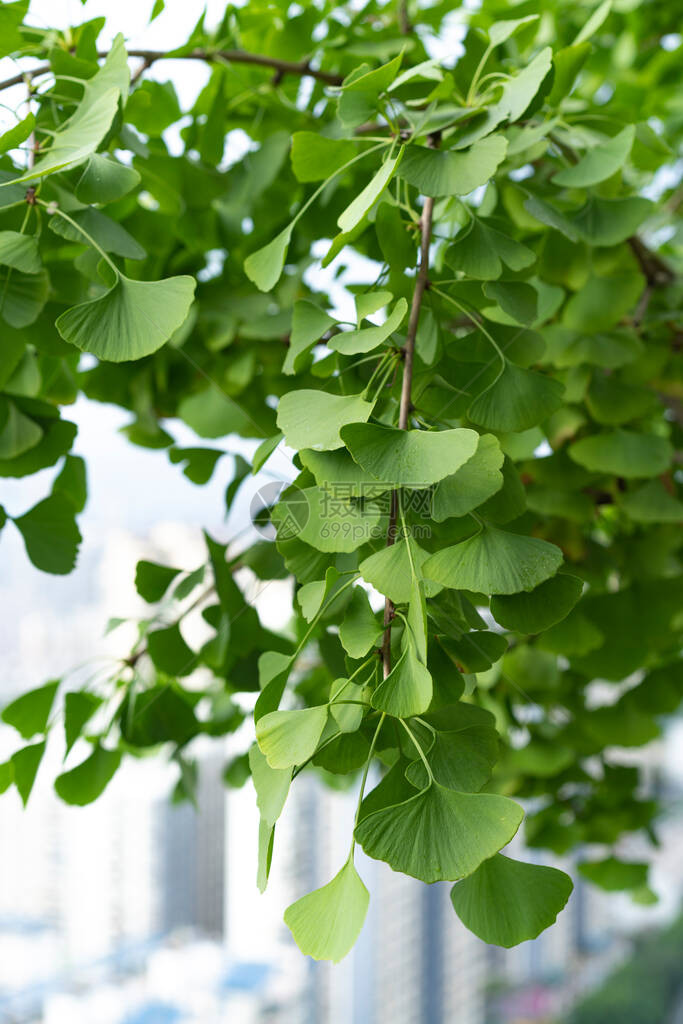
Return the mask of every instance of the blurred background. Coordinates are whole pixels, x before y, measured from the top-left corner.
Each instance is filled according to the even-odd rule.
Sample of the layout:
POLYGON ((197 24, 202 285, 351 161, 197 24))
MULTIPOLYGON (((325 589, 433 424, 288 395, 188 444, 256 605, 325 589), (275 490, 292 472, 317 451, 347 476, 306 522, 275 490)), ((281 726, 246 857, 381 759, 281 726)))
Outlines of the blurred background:
MULTIPOLYGON (((26 811, 13 790, 0 798, 0 1024, 521 1024, 534 1021, 549 1024, 683 1024, 683 922, 679 917, 683 884, 683 721, 673 722, 663 738, 633 752, 619 751, 620 763, 644 763, 649 786, 669 807, 651 877, 658 903, 638 906, 628 895, 605 893, 580 881, 570 862, 557 863, 574 876, 576 890, 557 924, 536 940, 509 951, 486 946, 465 930, 451 910, 447 885, 424 886, 360 855, 356 864, 373 897, 361 940, 338 967, 316 963, 298 954, 281 919, 286 904, 328 880, 344 860, 355 796, 324 787, 313 773, 302 777, 284 810, 269 889, 262 897, 254 885, 258 820, 251 782, 240 785, 238 756, 251 742, 247 732, 193 746, 199 772, 197 805, 171 801, 177 774, 157 758, 129 759, 100 800, 85 809, 60 804, 50 786, 59 766, 45 759, 26 811)), ((247 482, 228 522, 224 517, 224 491, 232 476, 231 458, 222 459, 209 485, 196 487, 156 452, 132 446, 120 431, 127 422, 122 410, 81 401, 69 413, 79 430, 76 452, 87 458, 90 500, 80 523, 84 538, 77 570, 66 578, 44 576, 29 565, 17 531, 4 530, 0 542, 0 648, 3 652, 2 705, 26 690, 73 670, 83 681, 111 668, 113 658, 127 650, 125 627, 103 637, 109 619, 148 613, 133 586, 135 563, 142 557, 191 569, 204 560, 200 526, 225 543, 249 529, 249 499, 264 479, 247 482)), ((169 48, 181 41, 201 12, 196 5, 167 0, 165 11, 149 26, 151 0, 88 1, 31 0, 33 22, 65 25, 106 13, 105 46, 118 30, 136 47, 169 48)), ((281 581, 260 587, 245 569, 239 578, 267 626, 283 626, 291 609, 291 586, 281 581)), ((174 82, 181 104, 191 104, 209 74, 200 62, 158 62, 149 75, 174 82)), ((3 480, 3 502, 11 512, 42 496, 53 469, 25 481, 3 480)), ((172 422, 167 427, 180 445, 195 442, 187 426, 172 422)), ((619 851, 633 861, 651 854, 635 840, 619 851)), ((0 729, 0 760, 12 751, 12 730, 0 729)), ((228 135, 225 162, 241 151, 239 133, 228 135)), ((249 456, 249 443, 227 438, 227 450, 249 456)), ((457 18, 443 52, 458 52, 457 18)), ((221 16, 223 0, 209 0, 207 20, 221 16)), ((359 261, 348 270, 349 279, 361 280, 365 269, 359 261)), ((344 305, 343 277, 334 283, 340 309, 344 305)), ((22 91, 6 100, 10 106, 22 102, 22 91)), ((0 78, 14 71, 0 60, 0 78)), ((286 477, 287 459, 276 468, 286 477)))

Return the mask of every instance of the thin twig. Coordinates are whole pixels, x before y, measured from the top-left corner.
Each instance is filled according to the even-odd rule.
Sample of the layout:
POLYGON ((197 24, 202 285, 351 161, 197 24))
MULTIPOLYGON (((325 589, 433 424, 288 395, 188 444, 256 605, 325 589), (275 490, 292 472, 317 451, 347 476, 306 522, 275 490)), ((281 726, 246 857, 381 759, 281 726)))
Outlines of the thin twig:
MULTIPOLYGON (((406 342, 403 350, 404 360, 398 427, 402 430, 407 429, 412 405, 411 398, 414 352, 421 307, 424 294, 429 285, 429 258, 432 229, 434 198, 425 197, 420 223, 420 245, 421 253, 420 264, 413 293, 406 342)), ((391 623, 395 613, 394 603, 386 596, 383 622, 384 628, 382 647, 383 677, 387 677, 391 670, 391 623)), ((391 496, 391 506, 387 537, 387 547, 395 544, 398 507, 398 492, 394 489, 391 496)), ((437 136, 429 136, 428 145, 433 148, 437 145, 438 140, 437 136)))
MULTIPOLYGON (((135 81, 144 70, 157 61, 166 59, 199 60, 207 62, 221 62, 259 66, 273 69, 281 75, 293 75, 312 78, 329 85, 340 86, 343 80, 342 76, 312 68, 308 61, 295 62, 239 50, 231 50, 209 51, 197 49, 184 54, 177 54, 172 51, 142 50, 128 50, 128 57, 139 58, 143 61, 142 67, 134 77, 135 81)), ((44 64, 37 67, 18 74, 0 82, 0 91, 31 80, 36 77, 53 71, 51 64, 44 64)), ((98 58, 106 58, 109 51, 98 52, 98 58)))

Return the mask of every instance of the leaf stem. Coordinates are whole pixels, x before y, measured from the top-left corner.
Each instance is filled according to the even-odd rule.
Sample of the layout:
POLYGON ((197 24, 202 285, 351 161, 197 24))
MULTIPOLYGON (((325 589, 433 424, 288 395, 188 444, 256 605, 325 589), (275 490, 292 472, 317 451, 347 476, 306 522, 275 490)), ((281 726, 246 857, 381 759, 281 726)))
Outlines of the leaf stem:
MULTIPOLYGON (((386 713, 382 712, 371 742, 370 748, 362 776, 354 822, 354 832, 358 821, 366 784, 370 766, 372 761, 377 740, 382 726, 386 717, 386 713)), ((355 847, 355 838, 352 838, 351 855, 355 847)))
MULTIPOLYGON (((403 351, 404 363, 400 402, 398 427, 403 430, 407 429, 411 408, 411 399, 414 353, 417 332, 422 302, 425 291, 428 287, 429 260, 434 206, 434 199, 426 195, 419 223, 420 229, 420 262, 412 298, 406 342, 403 351)), ((394 613, 394 606, 390 598, 385 597, 384 628, 382 647, 383 678, 388 676, 391 670, 391 623, 394 613)), ((393 489, 387 535, 387 547, 395 544, 398 510, 398 498, 397 491, 393 489)), ((427 141, 430 148, 437 146, 437 136, 430 135, 427 141)))
MULTIPOLYGON (((102 257, 116 274, 118 280, 121 276, 121 272, 109 256, 88 232, 84 229, 72 218, 58 207, 55 207, 53 212, 67 222, 81 234, 88 242, 102 257)), ((36 199, 37 204, 47 209, 50 204, 43 200, 36 199)))
POLYGON ((430 784, 434 783, 434 777, 429 764, 424 753, 419 743, 404 719, 399 719, 401 724, 407 732, 414 745, 415 746, 428 774, 430 784))

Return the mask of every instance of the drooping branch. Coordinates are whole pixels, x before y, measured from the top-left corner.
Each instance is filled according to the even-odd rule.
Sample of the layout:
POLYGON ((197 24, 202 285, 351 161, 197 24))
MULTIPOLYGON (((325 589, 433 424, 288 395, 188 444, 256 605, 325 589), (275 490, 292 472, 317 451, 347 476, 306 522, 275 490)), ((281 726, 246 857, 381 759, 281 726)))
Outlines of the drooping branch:
MULTIPOLYGON (((429 262, 434 202, 433 198, 425 197, 420 223, 420 264, 413 293, 406 342, 403 350, 404 360, 398 427, 403 430, 407 429, 412 405, 411 399, 414 353, 419 320, 424 293, 428 286, 429 262)), ((385 603, 383 624, 384 628, 382 647, 383 675, 385 679, 391 670, 391 625, 395 609, 392 601, 387 597, 385 603)), ((396 538, 398 511, 398 492, 394 489, 391 496, 390 516, 387 534, 387 546, 394 545, 396 538)), ((430 137, 427 144, 433 148, 436 144, 436 138, 430 137)))
MULTIPOLYGON (((133 49, 128 51, 129 58, 140 58, 143 62, 141 67, 134 77, 135 79, 155 62, 168 59, 189 60, 198 60, 210 63, 216 62, 257 66, 273 69, 280 77, 287 75, 312 78, 328 85, 339 86, 343 80, 342 76, 313 68, 308 61, 295 62, 239 50, 224 50, 212 51, 197 49, 184 54, 178 54, 172 51, 133 49)), ((0 82, 0 91, 53 71, 51 64, 44 64, 0 82)), ((106 58, 109 51, 98 52, 98 58, 106 58)))

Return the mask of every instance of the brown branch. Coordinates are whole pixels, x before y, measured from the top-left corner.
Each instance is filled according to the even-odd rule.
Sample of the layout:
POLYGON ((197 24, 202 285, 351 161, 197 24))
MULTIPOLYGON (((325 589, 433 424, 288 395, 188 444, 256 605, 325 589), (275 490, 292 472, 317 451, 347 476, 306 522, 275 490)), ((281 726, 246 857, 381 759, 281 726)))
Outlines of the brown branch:
MULTIPOLYGON (((421 253, 420 264, 413 293, 406 342, 403 350, 404 362, 398 424, 399 429, 407 429, 412 406, 411 399, 414 351, 423 296, 429 285, 429 255, 432 232, 434 198, 425 197, 420 223, 420 245, 421 253)), ((385 603, 383 624, 384 628, 382 648, 383 677, 387 677, 391 670, 391 625, 395 612, 394 603, 387 597, 385 603)), ((387 537, 387 546, 393 545, 396 539, 398 508, 398 491, 392 490, 391 505, 387 537)), ((436 136, 429 136, 428 145, 432 147, 436 146, 438 140, 436 136)))
MULTIPOLYGON (((208 62, 220 62, 258 66, 273 69, 281 76, 290 75, 309 77, 329 85, 340 86, 343 80, 342 76, 312 68, 308 61, 294 62, 238 50, 209 51, 198 49, 185 54, 153 50, 128 50, 128 57, 142 59, 143 65, 133 77, 133 82, 148 68, 157 61, 166 59, 197 60, 208 62)), ((51 64, 44 64, 35 68, 18 74, 0 82, 0 91, 25 82, 31 82, 33 78, 53 71, 51 64)), ((104 58, 108 55, 108 51, 100 51, 97 57, 104 58)))
POLYGON ((398 7, 398 15, 399 27, 401 34, 406 35, 410 34, 414 29, 409 16, 407 0, 399 0, 398 7))

